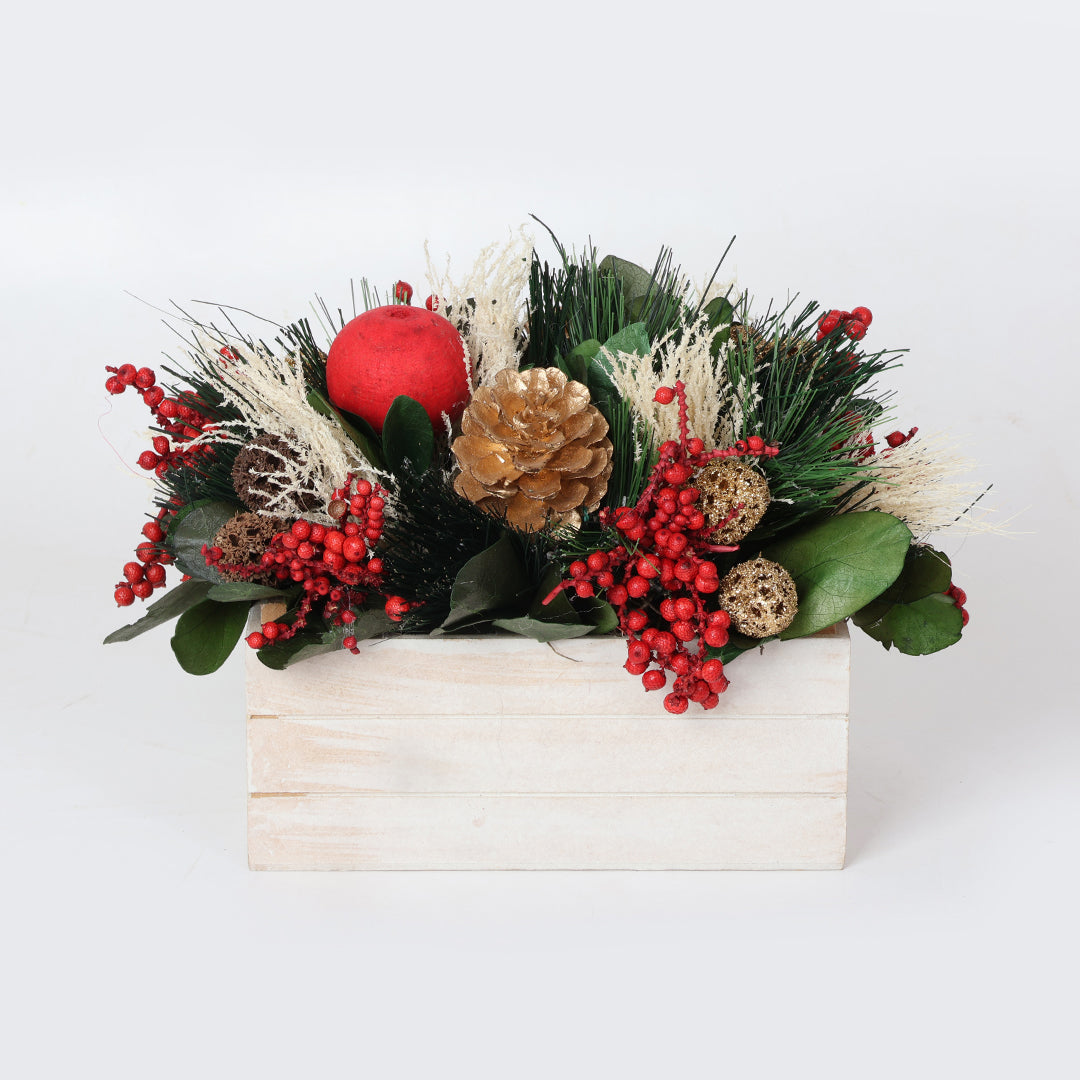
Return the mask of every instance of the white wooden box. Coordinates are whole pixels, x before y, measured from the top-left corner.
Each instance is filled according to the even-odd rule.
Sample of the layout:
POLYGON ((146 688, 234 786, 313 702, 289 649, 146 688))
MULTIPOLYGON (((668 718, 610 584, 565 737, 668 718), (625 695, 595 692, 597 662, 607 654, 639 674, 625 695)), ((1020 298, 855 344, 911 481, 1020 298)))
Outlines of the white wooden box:
POLYGON ((621 638, 574 639, 549 646, 514 636, 389 639, 362 645, 362 655, 331 654, 273 673, 248 654, 248 862, 253 869, 832 869, 844 866, 850 647, 845 623, 811 638, 774 645, 739 658, 730 668, 731 685, 716 709, 673 716, 662 708, 662 692, 647 693, 622 667, 626 648, 621 638))

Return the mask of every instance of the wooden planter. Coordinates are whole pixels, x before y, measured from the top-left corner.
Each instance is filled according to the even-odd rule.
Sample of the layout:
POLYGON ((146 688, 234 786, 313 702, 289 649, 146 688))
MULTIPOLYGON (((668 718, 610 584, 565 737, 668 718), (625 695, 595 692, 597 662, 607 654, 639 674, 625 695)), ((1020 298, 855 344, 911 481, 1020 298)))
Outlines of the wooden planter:
POLYGON ((284 673, 267 670, 250 652, 247 660, 249 864, 256 869, 834 869, 844 866, 850 645, 845 623, 819 634, 743 656, 730 667, 732 684, 716 710, 667 714, 660 692, 649 693, 622 669, 626 647, 620 638, 568 640, 550 647, 519 637, 399 638, 369 643, 359 657, 340 652, 302 663, 284 673))

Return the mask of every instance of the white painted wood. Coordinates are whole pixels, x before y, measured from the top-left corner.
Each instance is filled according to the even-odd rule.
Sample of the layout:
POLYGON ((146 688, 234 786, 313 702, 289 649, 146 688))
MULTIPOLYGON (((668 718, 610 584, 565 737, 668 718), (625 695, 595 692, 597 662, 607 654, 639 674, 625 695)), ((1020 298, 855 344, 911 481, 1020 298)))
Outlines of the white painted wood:
POLYGON ((838 795, 594 795, 309 795, 305 796, 260 796, 249 800, 249 859, 252 869, 381 870, 444 869, 837 869, 843 866, 846 798, 838 795))
POLYGON ((716 710, 673 717, 662 708, 662 693, 648 693, 621 668, 626 646, 618 639, 560 641, 555 649, 522 638, 406 638, 374 643, 359 657, 334 653, 278 674, 248 659, 249 857, 254 868, 801 868, 842 866, 844 850, 849 656, 846 625, 742 657, 731 668, 732 685, 716 710))

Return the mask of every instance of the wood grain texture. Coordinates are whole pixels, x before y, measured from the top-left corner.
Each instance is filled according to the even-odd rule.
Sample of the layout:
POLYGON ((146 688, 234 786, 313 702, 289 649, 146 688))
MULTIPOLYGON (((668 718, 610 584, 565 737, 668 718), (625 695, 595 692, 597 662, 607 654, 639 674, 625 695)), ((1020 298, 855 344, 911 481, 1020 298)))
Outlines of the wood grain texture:
POLYGON ((420 795, 257 796, 249 800, 249 863, 253 869, 319 870, 502 869, 840 869, 844 862, 845 796, 814 795, 492 796, 420 795))
POLYGON ((845 836, 849 643, 845 625, 743 657, 731 668, 732 685, 716 710, 672 716, 622 668, 626 648, 620 639, 574 640, 549 647, 516 637, 390 639, 369 645, 361 657, 333 653, 279 674, 248 658, 249 860, 257 869, 634 869, 837 868, 843 865, 845 836))

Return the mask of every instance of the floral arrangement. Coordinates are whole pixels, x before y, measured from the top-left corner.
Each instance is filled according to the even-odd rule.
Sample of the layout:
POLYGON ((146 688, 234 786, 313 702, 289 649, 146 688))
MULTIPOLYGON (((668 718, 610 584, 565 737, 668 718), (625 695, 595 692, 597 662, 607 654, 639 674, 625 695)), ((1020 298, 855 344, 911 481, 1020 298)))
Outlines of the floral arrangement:
POLYGON ((981 491, 958 477, 971 467, 945 438, 892 429, 896 408, 878 380, 902 354, 867 347, 874 318, 868 307, 822 311, 813 302, 754 313, 748 295, 714 275, 696 289, 663 249, 651 269, 588 248, 579 256, 554 240, 558 258, 543 261, 523 232, 484 251, 463 281, 428 262, 430 296, 414 307, 412 287, 400 280, 382 298, 365 280, 350 319, 319 301, 315 314, 257 337, 241 330, 226 310, 215 325, 180 311, 186 357, 164 369, 167 387, 149 367, 109 367, 108 393, 137 392, 153 417, 152 445, 137 461, 156 481, 153 510, 113 595, 121 608, 152 599, 174 567, 182 580, 105 641, 123 641, 175 618, 172 650, 185 670, 202 675, 217 669, 241 639, 272 669, 389 634, 513 633, 544 641, 617 631, 627 639, 626 669, 674 713, 716 706, 736 657, 766 641, 811 635, 846 617, 883 645, 910 654, 929 654, 958 642, 969 617, 948 558, 926 539, 947 526, 988 527, 974 511, 981 491), (252 604, 275 613, 245 637, 252 604))

